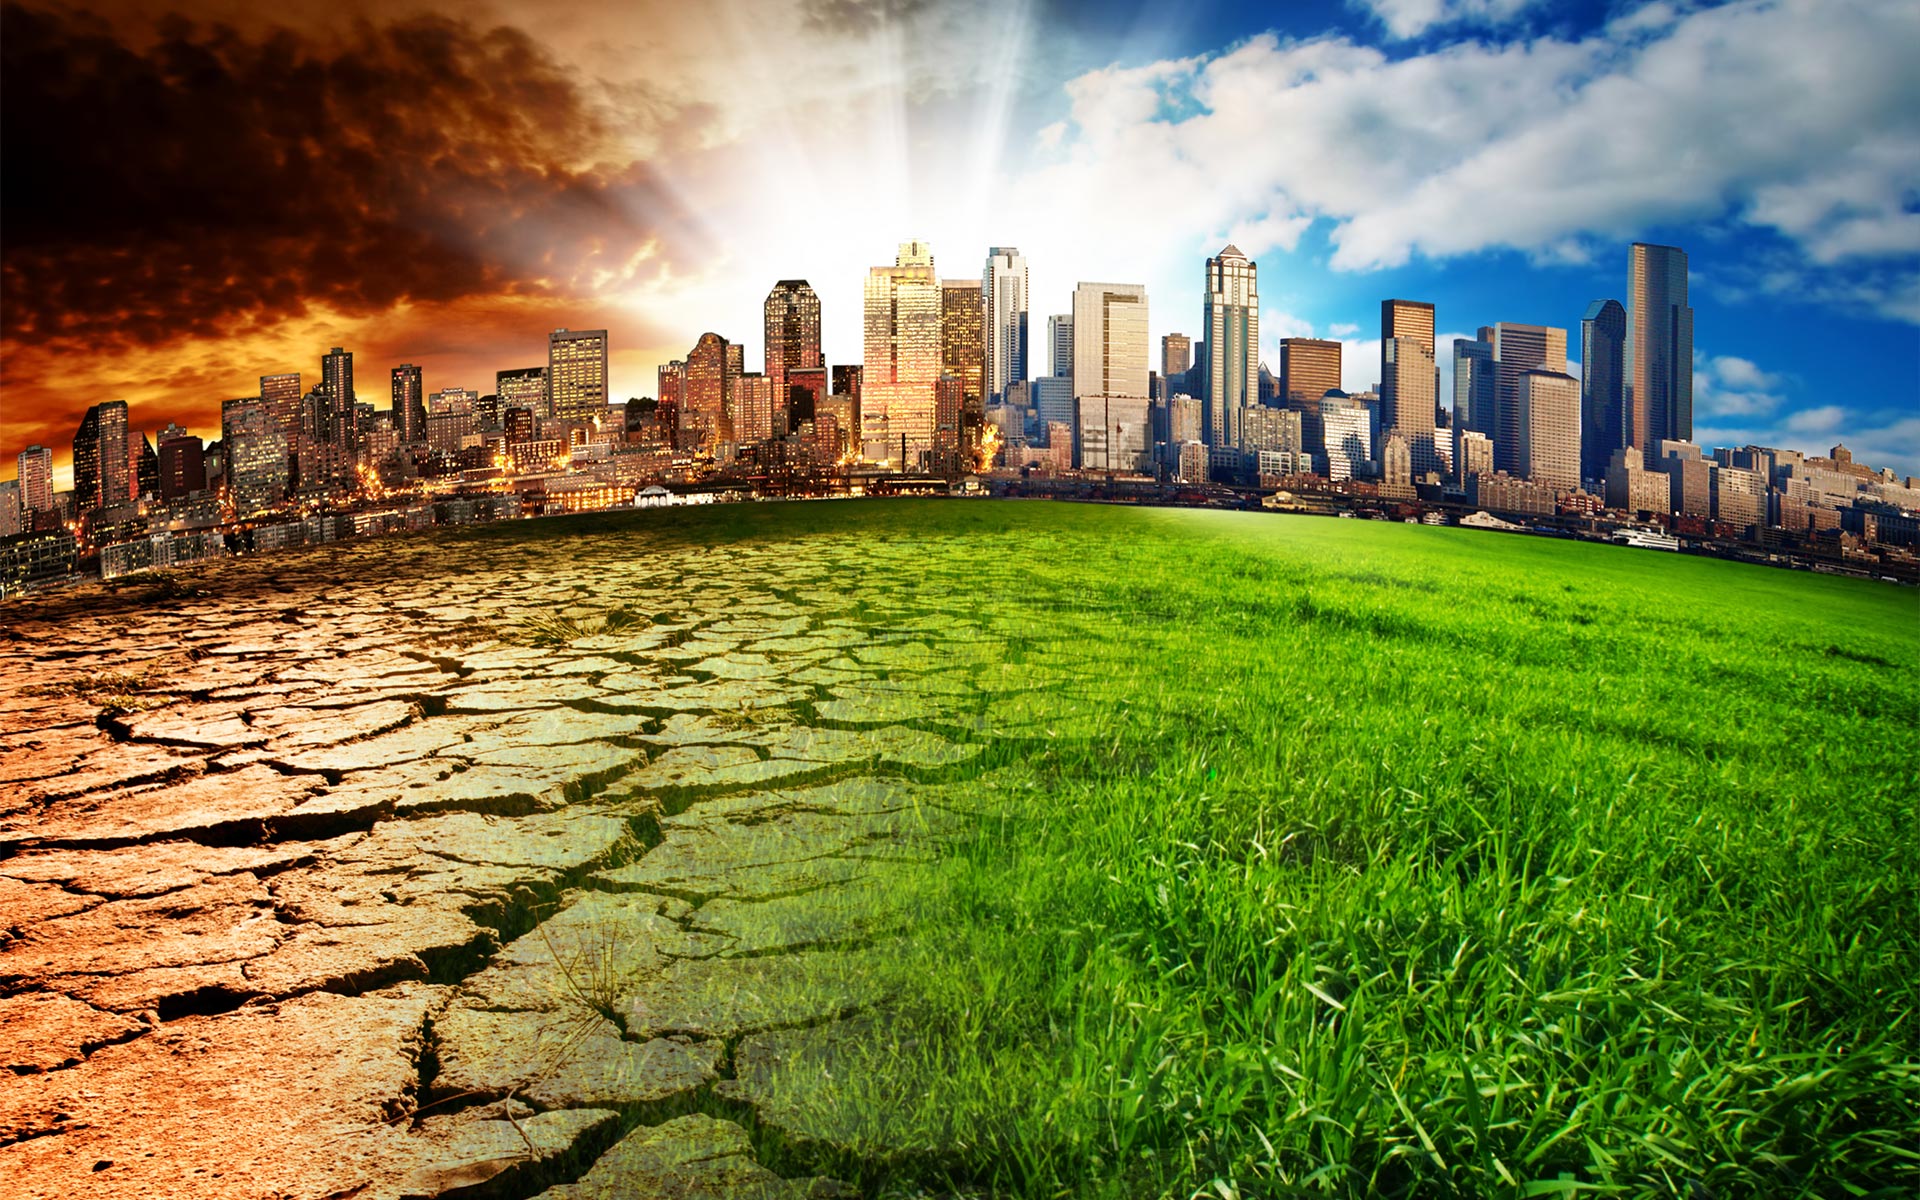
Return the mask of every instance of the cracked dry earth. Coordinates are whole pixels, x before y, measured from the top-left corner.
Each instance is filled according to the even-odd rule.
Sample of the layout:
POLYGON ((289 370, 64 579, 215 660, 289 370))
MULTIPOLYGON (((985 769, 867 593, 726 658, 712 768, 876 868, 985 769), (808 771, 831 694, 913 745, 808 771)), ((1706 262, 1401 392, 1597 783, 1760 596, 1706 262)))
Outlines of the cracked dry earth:
POLYGON ((712 545, 651 539, 640 524, 606 533, 423 537, 221 564, 182 582, 74 594, 0 609, 0 1192, 10 1197, 855 1196, 805 1157, 805 1130, 783 1130, 767 1089, 798 1039, 855 1037, 884 1001, 865 966, 909 926, 898 882, 967 816, 965 783, 994 722, 975 698, 1004 667, 954 588, 904 543, 856 543, 848 537, 712 545))

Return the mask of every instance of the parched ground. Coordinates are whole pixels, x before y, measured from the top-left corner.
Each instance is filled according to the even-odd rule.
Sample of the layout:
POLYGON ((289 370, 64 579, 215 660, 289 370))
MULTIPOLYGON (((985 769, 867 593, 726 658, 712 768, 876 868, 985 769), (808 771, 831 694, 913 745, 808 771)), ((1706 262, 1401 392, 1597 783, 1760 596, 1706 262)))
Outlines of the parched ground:
POLYGON ((966 810, 964 785, 1005 704, 1038 687, 1003 664, 964 589, 899 542, 663 540, 641 522, 584 529, 547 521, 503 530, 353 544, 0 608, 0 1193, 18 1197, 836 1196, 853 1190, 817 1173, 760 1100, 798 1032, 852 1038, 886 1005, 866 967, 910 922, 907 877, 966 810))

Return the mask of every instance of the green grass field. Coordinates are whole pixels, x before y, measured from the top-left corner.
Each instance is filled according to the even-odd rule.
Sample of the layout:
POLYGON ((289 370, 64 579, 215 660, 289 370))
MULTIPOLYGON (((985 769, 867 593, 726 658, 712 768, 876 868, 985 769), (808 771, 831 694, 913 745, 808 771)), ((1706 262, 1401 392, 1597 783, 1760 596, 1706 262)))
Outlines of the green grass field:
POLYGON ((1026 503, 747 505, 680 519, 690 540, 792 539, 793 552, 846 555, 849 605, 878 589, 967 602, 987 637, 973 663, 919 663, 927 693, 1002 737, 960 794, 975 819, 918 884, 914 933, 891 965, 892 1013, 869 1041, 789 1074, 790 1099, 846 1153, 840 1165, 883 1193, 925 1187, 1012 1196, 1527 1195, 1689 1196, 1904 1195, 1920 1190, 1920 766, 1920 596, 1910 589, 1623 548, 1356 521, 1026 503), (861 545, 887 549, 887 569, 861 567, 861 545))

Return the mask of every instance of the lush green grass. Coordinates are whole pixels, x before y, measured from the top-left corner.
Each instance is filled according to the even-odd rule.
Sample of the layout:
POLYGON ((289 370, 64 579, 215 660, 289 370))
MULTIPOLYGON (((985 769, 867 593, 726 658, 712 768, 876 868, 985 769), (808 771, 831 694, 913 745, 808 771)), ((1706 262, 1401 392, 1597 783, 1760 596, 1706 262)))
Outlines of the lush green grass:
POLYGON ((849 605, 870 587, 972 592, 989 643, 976 663, 924 665, 947 699, 963 677, 977 719, 1004 736, 964 795, 983 815, 925 881, 918 932, 894 964, 897 1001, 887 1035, 789 1078, 792 1100, 855 1151, 895 1150, 871 1184, 950 1184, 1014 1196, 1498 1195, 1747 1196, 1910 1194, 1920 1187, 1920 813, 1920 597, 1908 589, 1619 548, 1352 521, 1028 504, 897 504, 748 507, 685 519, 693 541, 782 538, 847 554, 849 605), (898 544, 912 538, 914 570, 863 576, 847 544, 898 544))

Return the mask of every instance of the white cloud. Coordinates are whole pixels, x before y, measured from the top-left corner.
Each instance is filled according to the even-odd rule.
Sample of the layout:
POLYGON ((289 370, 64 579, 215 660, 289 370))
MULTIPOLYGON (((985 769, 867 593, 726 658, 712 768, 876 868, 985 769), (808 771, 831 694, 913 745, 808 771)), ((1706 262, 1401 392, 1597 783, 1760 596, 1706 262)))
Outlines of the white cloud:
POLYGON ((1401 39, 1416 37, 1430 28, 1468 22, 1491 25, 1508 22, 1534 4, 1536 0, 1355 0, 1356 6, 1369 11, 1384 24, 1390 34, 1401 39))
MULTIPOLYGON (((1652 6, 1581 41, 1546 36, 1504 45, 1465 41, 1399 59, 1339 36, 1287 42, 1269 33, 1217 54, 1092 72, 1071 84, 1072 116, 1057 153, 1034 173, 1032 195, 1127 197, 1096 220, 1130 228, 1270 229, 1269 244, 1290 249, 1309 220, 1331 219, 1334 268, 1364 271, 1495 248, 1519 249, 1537 260, 1577 261, 1659 224, 1729 220, 1774 230, 1796 246, 1801 264, 1845 264, 1849 273, 1920 252, 1920 212, 1909 211, 1920 146, 1920 73, 1910 69, 1910 47, 1920 43, 1920 7, 1909 0, 1862 0, 1841 7, 1813 0, 1746 0, 1693 13, 1652 6)), ((1861 300, 1913 320, 1920 300, 1894 277, 1861 300)), ((1394 8, 1403 29, 1431 14, 1480 7, 1426 2, 1394 8)))
POLYGON ((1767 417, 1780 409, 1783 402, 1781 390, 1787 381, 1781 376, 1765 370, 1748 359, 1729 355, 1714 356, 1696 348, 1694 359, 1693 392, 1695 415, 1708 423, 1725 418, 1751 419, 1767 417))
POLYGON ((1354 323, 1334 323, 1329 326, 1328 333, 1335 338, 1341 338, 1350 336, 1359 332, 1360 326, 1354 323))
POLYGON ((1263 337, 1274 340, 1299 337, 1306 338, 1315 336, 1313 324, 1293 314, 1271 309, 1267 309, 1262 317, 1262 331, 1263 337))

